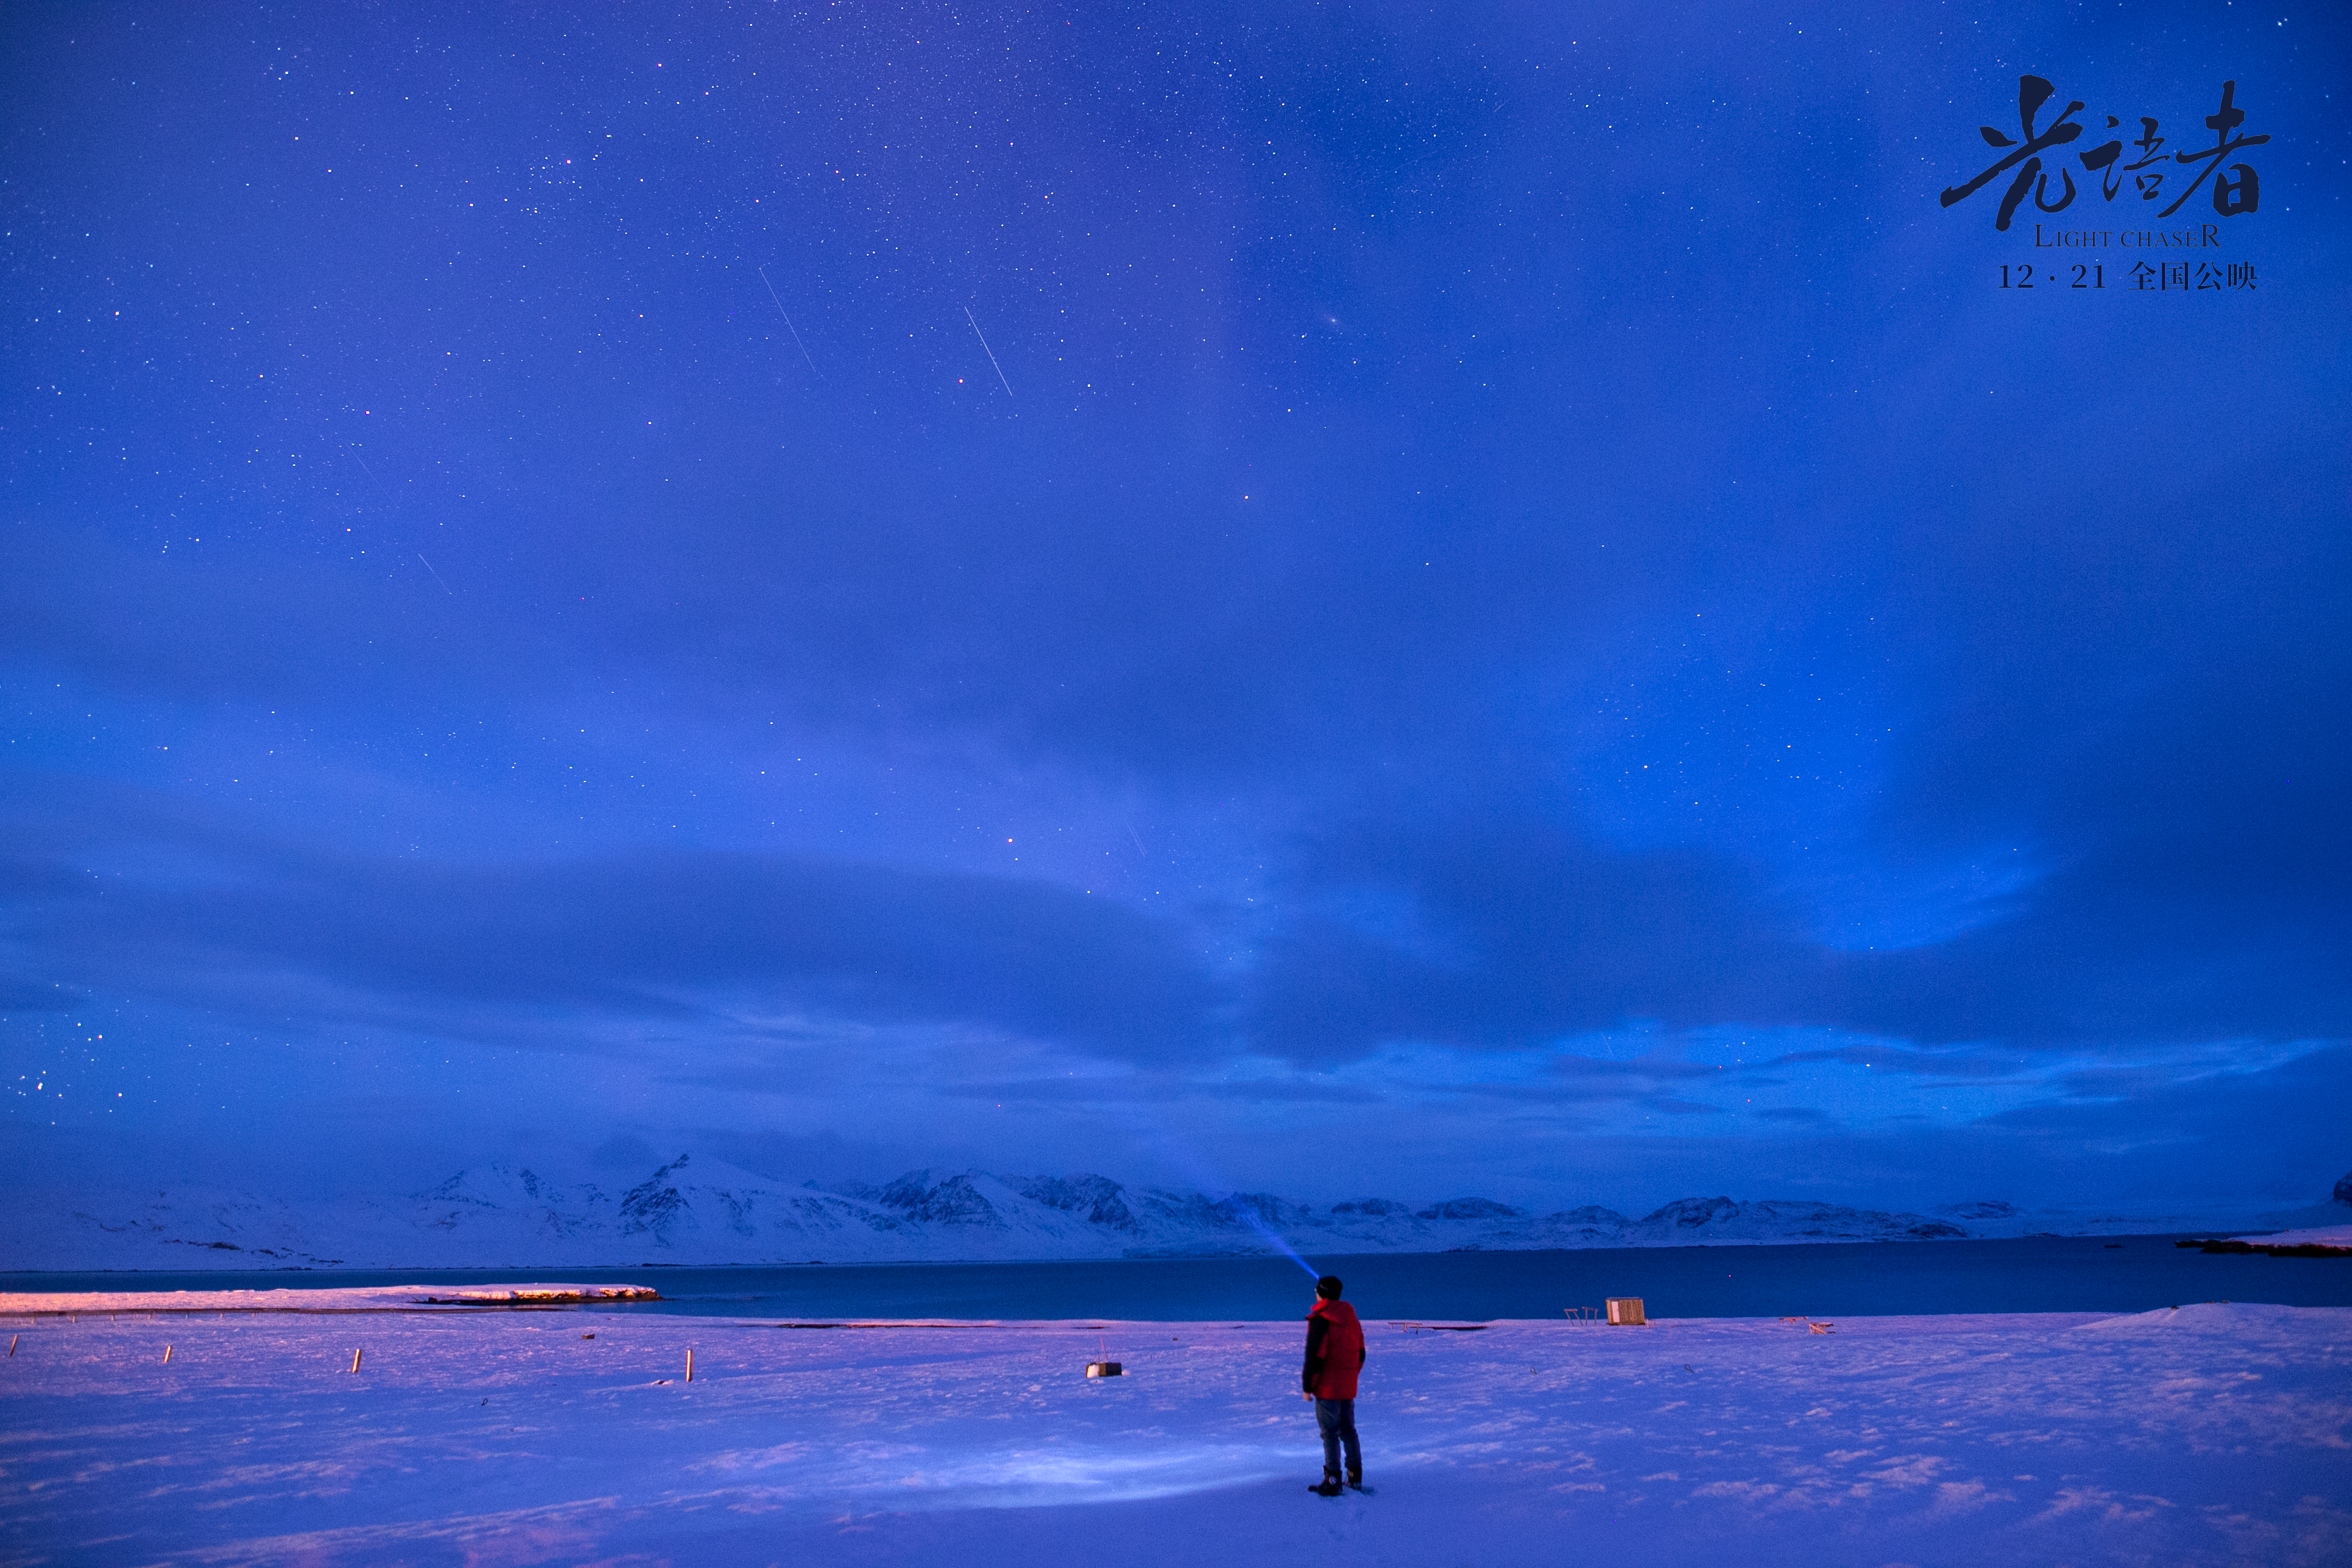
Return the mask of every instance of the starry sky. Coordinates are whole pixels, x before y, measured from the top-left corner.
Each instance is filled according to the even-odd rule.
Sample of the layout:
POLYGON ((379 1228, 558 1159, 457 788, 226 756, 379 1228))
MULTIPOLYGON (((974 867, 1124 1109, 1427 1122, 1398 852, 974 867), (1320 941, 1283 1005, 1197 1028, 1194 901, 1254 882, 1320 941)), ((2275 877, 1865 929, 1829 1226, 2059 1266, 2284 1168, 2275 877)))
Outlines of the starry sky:
POLYGON ((1646 1205, 1702 1192, 1864 1202, 2313 1203, 2352 1160, 2347 479, 2346 18, 2239 5, 1223 5, 7 7, 0 436, 0 1125, 20 1172, 420 1184, 488 1158, 631 1173, 689 1147, 789 1179, 882 1177, 924 1163, 1283 1191, 1646 1205), (2033 200, 1996 230, 2006 175, 1948 209, 1937 199, 2005 154, 2028 72, 2085 104, 2033 200), (2260 206, 2222 218, 2189 162, 2231 79, 2260 206), (2166 140, 2156 197, 2078 156, 2146 118, 2166 140), (2210 225, 2210 249, 2126 248, 2116 236, 2210 225), (2034 226, 2107 232, 2103 247, 2037 248, 2034 226), (2188 287, 2137 287, 2149 262, 2186 265, 2188 287))

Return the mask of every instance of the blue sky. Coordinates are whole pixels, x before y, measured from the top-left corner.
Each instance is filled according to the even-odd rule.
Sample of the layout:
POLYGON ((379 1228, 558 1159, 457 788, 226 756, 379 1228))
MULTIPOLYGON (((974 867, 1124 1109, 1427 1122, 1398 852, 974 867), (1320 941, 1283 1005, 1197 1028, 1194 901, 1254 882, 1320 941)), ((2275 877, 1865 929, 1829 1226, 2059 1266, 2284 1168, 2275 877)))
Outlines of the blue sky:
POLYGON ((2346 164, 2340 19, 2173 6, 11 8, 4 202, 8 295, 0 391, 0 1066, 7 1139, 47 1169, 385 1177, 519 1155, 626 1170, 686 1146, 786 1175, 885 1175, 910 1164, 1107 1173, 1335 1197, 1463 1192, 1630 1205, 1709 1191, 1925 1203, 2306 1201, 2352 1163, 2352 931, 2347 931, 2346 164), (2235 80, 2258 210, 2107 196, 2078 153, 2147 115, 2174 153, 2235 80), (2081 100, 2084 136, 2051 153, 2082 187, 1994 228, 2002 183, 1942 207, 2018 132, 2020 76, 2081 100), (2255 287, 2135 288, 2149 258, 2254 268, 2255 287), (2217 225, 2210 249, 2127 249, 2115 236, 2217 225), (2032 225, 2110 231, 2104 247, 2037 248, 2032 225))

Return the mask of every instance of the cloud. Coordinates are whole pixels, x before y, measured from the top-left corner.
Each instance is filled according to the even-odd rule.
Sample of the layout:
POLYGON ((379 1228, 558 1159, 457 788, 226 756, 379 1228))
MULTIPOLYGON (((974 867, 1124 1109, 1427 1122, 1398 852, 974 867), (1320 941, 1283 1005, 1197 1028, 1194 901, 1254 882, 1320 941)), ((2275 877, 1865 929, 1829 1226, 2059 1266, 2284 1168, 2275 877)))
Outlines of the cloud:
POLYGON ((1320 1103, 1365 1105, 1381 1103, 1391 1098, 1362 1085, 1278 1078, 1232 1081, 1173 1075, 1146 1079, 1110 1079, 1074 1076, 1066 1079, 971 1084, 943 1089, 944 1092, 964 1099, 1064 1104, 1163 1104, 1184 1100, 1233 1100, 1257 1104, 1320 1103))
MULTIPOLYGON (((366 857, 270 840, 131 790, 19 791, 14 837, 30 849, 0 867, 0 904, 16 932, 16 1006, 104 990, 256 1018, 298 1013, 497 1038, 503 1031, 562 1033, 584 1049, 614 1023, 654 1024, 752 1051, 821 1048, 857 1055, 871 1029, 955 1026, 1181 1071, 1189 1092, 1265 1099, 1330 1095, 1276 1079, 1211 1084, 1204 1075, 1245 1048, 1303 1067, 1360 1059, 1400 1041, 1484 1053, 1549 1049, 1549 1089, 1498 1081, 1488 1092, 1556 1099, 1638 1097, 1713 1070, 1654 1052, 1625 1061, 1557 1047, 1642 1021, 1674 1030, 1726 1026, 1824 1028, 1865 1040, 1751 1060, 1743 1071, 1833 1062, 1945 1081, 1996 1080, 2023 1070, 2014 1051, 2177 1040, 2324 1038, 2343 1027, 2347 963, 2318 911, 2232 910, 2232 922, 2189 901, 2108 890, 2095 864, 2054 873, 2025 911, 1942 942, 1883 954, 1829 947, 1753 868, 1703 850, 1614 851, 1541 820, 1364 825, 1300 840, 1285 917, 1164 916, 1046 879, 929 871, 803 855, 655 847, 518 863, 366 857), (1223 947, 1245 959, 1213 968, 1203 955, 1223 947)), ((1058 1079, 1013 1093, 1089 1095, 1139 1090, 1058 1079)), ((2154 1062, 2119 1070, 2144 1087, 2171 1069, 2154 1062)))
MULTIPOLYGON (((1196 958, 1197 942, 1181 923, 1042 881, 938 873, 785 855, 647 849, 563 861, 477 865, 369 858, 217 837, 201 847, 213 873, 196 881, 124 873, 94 879, 59 860, 16 866, 0 895, 29 969, 74 977, 74 984, 243 1016, 281 1017, 289 1007, 363 1009, 427 1028, 487 1011, 554 1012, 578 1034, 595 1019, 664 1019, 740 1038, 759 1038, 762 1025, 740 1030, 722 1005, 747 993, 867 1024, 973 1024, 1130 1060, 1190 1055, 1214 1036, 1221 994, 1196 958)), ((800 1026, 778 1042, 798 1046, 810 1037, 800 1026)))
MULTIPOLYGON (((1447 956, 1326 917, 1302 917, 1266 943, 1250 1001, 1250 1019, 1263 1046, 1302 1059, 1349 1058, 1397 1039, 1507 1049, 1650 1019, 1670 1027, 1811 1026, 1928 1045, 1991 1041, 2033 1046, 2225 1037, 2295 1038, 2342 1033, 2352 1021, 2352 935, 2341 909, 2304 897, 2266 905, 2195 885, 2149 884, 2147 863, 2095 852, 2050 877, 2023 910, 1940 942, 1887 953, 1828 947, 1759 872, 1729 856, 1692 849, 1611 853, 1552 824, 1521 818, 1436 827, 1387 821, 1312 843, 1295 878, 1309 908, 1317 887, 1380 886, 1444 935, 1447 956)), ((1938 1054, 1906 1059, 1912 1070, 1985 1074, 2000 1068, 1990 1057, 1938 1054)))

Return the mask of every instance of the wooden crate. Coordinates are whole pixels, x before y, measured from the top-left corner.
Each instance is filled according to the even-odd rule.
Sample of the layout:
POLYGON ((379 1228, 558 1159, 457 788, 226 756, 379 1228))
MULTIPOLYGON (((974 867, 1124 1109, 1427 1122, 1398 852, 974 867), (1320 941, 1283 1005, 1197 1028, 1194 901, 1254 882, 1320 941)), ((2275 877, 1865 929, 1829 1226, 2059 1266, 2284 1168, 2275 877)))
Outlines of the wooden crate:
POLYGON ((1613 1325, 1642 1326, 1646 1323, 1643 1300, 1638 1298, 1611 1298, 1606 1300, 1607 1321, 1613 1325))
POLYGON ((1115 1377, 1123 1375, 1123 1365, 1117 1362, 1107 1361, 1087 1364, 1086 1374, 1087 1378, 1115 1377))

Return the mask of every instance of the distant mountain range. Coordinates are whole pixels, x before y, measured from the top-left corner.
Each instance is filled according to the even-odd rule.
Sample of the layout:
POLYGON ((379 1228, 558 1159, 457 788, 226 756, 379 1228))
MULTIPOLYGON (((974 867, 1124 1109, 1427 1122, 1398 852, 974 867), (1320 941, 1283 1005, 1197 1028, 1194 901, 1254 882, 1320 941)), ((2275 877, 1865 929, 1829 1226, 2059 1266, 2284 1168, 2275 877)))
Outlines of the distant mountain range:
POLYGON ((554 1182, 509 1163, 473 1166, 419 1194, 303 1204, 231 1192, 173 1188, 102 1196, 79 1190, 47 1201, 19 1194, 0 1216, 0 1246, 10 1269, 364 1268, 540 1268, 645 1265, 752 1265, 1252 1256, 1290 1248, 1306 1255, 1814 1242, 1899 1241, 2189 1230, 2211 1224, 2210 1215, 2034 1213, 1992 1199, 1944 1206, 1927 1215, 1795 1200, 1680 1199, 1637 1219, 1598 1205, 1539 1212, 1472 1195, 1417 1206, 1379 1196, 1315 1206, 1261 1193, 1206 1194, 1124 1184, 1098 1174, 1013 1178, 975 1172, 914 1171, 885 1185, 789 1184, 702 1157, 681 1155, 634 1185, 554 1182))

